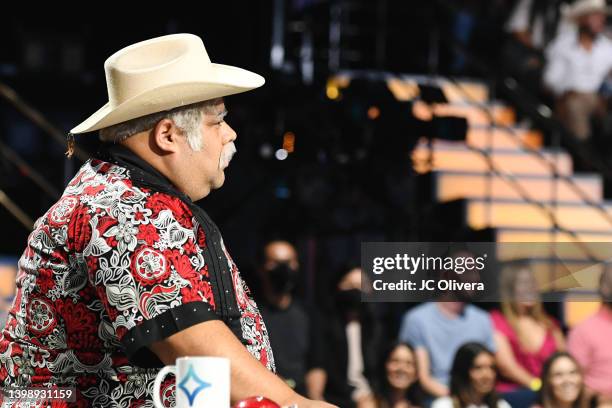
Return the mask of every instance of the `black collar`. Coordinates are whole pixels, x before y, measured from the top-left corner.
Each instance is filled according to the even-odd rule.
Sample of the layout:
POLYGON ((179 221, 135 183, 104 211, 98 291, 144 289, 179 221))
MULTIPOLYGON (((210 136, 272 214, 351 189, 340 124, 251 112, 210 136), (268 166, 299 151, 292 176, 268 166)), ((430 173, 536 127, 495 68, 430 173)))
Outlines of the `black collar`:
POLYGON ((95 158, 115 164, 128 169, 130 172, 130 179, 140 185, 153 188, 160 191, 169 193, 179 197, 188 203, 193 204, 192 200, 185 194, 179 191, 172 183, 169 179, 147 162, 127 147, 119 144, 103 143, 95 158))

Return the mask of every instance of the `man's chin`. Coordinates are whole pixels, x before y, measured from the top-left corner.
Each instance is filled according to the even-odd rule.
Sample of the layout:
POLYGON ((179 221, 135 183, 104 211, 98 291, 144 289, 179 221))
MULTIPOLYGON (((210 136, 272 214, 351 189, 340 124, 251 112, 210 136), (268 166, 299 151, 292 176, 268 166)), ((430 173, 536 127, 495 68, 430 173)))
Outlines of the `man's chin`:
POLYGON ((217 189, 223 186, 223 185, 225 181, 225 175, 223 170, 221 170, 219 175, 215 179, 211 187, 213 188, 211 189, 217 189))

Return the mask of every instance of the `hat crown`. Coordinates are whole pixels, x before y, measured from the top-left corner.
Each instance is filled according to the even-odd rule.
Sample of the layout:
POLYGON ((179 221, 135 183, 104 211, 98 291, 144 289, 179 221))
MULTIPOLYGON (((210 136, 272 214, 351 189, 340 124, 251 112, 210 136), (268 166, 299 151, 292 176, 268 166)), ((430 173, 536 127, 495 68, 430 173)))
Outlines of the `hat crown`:
POLYGON ((241 68, 211 62, 201 39, 197 36, 190 34, 173 34, 140 42, 121 49, 106 60, 105 69, 109 101, 85 120, 71 130, 73 134, 89 132, 147 115, 203 101, 244 92, 260 87, 265 83, 265 79, 259 75, 241 68))
POLYGON ((110 105, 115 107, 135 96, 152 89, 162 87, 166 85, 176 84, 177 78, 186 82, 202 77, 203 72, 212 65, 201 38, 191 34, 174 34, 143 41, 129 46, 120 50, 108 58, 105 62, 105 70, 108 96, 110 105))
POLYGON ((569 7, 569 14, 574 17, 577 17, 584 14, 595 11, 600 11, 605 12, 607 9, 607 5, 606 0, 578 0, 569 7))

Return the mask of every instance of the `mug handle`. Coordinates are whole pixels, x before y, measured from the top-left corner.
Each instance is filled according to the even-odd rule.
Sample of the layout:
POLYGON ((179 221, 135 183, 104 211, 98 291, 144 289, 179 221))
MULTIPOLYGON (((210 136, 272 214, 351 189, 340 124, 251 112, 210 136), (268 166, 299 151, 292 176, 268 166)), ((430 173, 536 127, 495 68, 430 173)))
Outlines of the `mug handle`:
POLYGON ((161 401, 160 396, 160 389, 162 381, 170 372, 176 375, 176 370, 174 365, 170 365, 162 368, 156 376, 154 383, 153 392, 153 400, 155 408, 165 408, 161 401))

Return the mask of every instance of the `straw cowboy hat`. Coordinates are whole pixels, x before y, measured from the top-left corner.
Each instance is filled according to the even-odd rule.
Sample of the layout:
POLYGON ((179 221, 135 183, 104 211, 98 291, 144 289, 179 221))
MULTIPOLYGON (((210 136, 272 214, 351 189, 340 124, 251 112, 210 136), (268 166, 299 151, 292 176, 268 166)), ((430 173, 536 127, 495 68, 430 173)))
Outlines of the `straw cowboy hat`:
POLYGON ((263 77, 252 72, 236 67, 212 63, 200 38, 191 34, 174 34, 151 39, 134 44, 120 50, 107 59, 104 65, 108 92, 108 102, 83 122, 71 130, 72 134, 90 132, 135 118, 185 105, 243 92, 262 86, 265 81, 263 77))
POLYGON ((610 14, 612 10, 612 8, 606 5, 606 0, 576 0, 572 5, 567 5, 564 11, 565 16, 570 19, 575 19, 587 14, 595 12, 600 12, 610 14))

